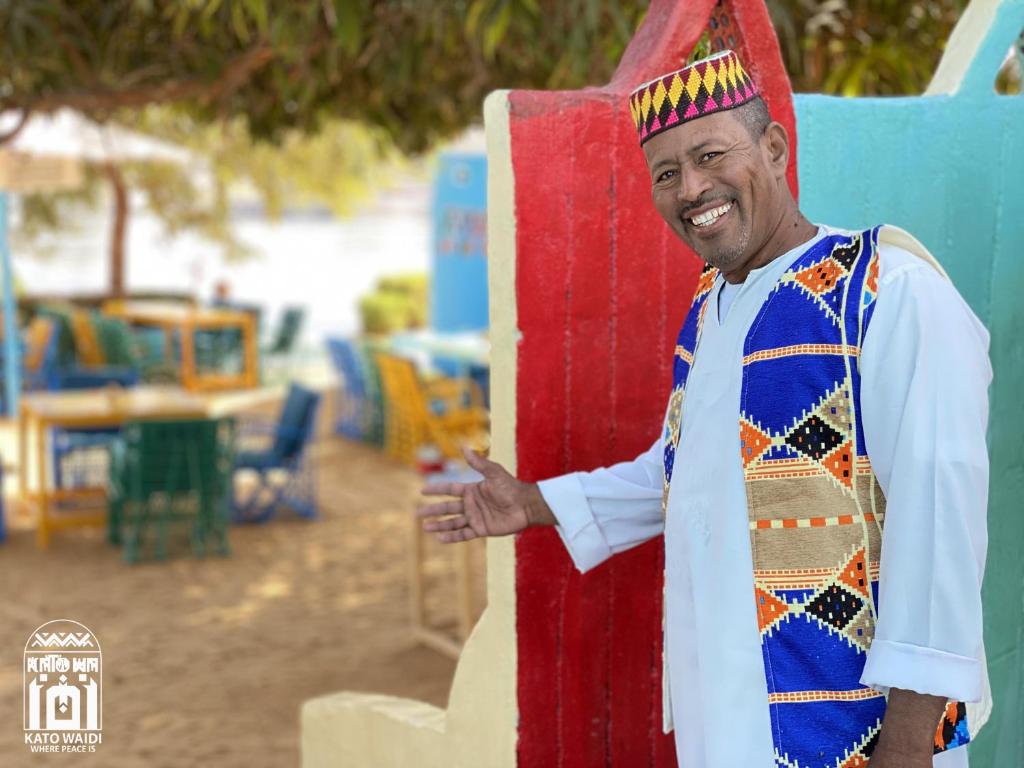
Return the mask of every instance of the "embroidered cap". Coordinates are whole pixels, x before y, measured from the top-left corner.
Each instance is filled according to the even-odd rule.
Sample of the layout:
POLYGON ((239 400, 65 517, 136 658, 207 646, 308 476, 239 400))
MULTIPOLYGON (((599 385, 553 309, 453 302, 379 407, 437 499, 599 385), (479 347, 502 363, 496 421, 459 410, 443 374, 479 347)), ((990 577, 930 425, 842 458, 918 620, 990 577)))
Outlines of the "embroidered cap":
POLYGON ((630 110, 642 145, 650 138, 668 129, 707 115, 735 108, 755 98, 759 92, 755 83, 743 68, 736 53, 729 49, 690 64, 677 71, 663 75, 637 88, 629 98, 630 110))

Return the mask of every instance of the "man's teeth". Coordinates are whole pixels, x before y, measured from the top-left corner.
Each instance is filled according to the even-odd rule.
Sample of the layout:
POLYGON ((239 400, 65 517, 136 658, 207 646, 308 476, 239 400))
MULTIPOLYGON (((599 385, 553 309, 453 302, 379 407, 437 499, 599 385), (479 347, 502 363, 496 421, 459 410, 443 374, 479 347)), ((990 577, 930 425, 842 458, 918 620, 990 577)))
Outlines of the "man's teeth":
POLYGON ((730 202, 715 209, 713 209, 690 219, 694 226, 706 226, 718 219, 722 215, 729 211, 734 203, 730 202))

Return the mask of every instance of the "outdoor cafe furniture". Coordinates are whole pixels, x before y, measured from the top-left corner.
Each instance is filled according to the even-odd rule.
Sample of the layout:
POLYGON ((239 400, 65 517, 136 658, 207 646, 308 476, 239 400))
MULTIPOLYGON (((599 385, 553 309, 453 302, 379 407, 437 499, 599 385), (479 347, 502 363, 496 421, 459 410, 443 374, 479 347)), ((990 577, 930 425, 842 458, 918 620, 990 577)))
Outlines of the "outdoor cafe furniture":
MULTIPOLYGON (((3 494, 0 492, 0 542, 4 541, 6 537, 6 532, 5 509, 3 494)), ((4 475, 2 463, 0 463, 0 488, 3 488, 3 477, 4 475)))
POLYGON ((328 338, 326 342, 330 358, 339 380, 334 416, 334 433, 345 437, 380 444, 383 418, 379 388, 379 379, 375 368, 370 368, 371 357, 364 352, 355 340, 343 338, 328 338))
MULTIPOLYGON (((422 520, 414 515, 409 515, 410 557, 408 573, 410 601, 409 605, 411 629, 414 640, 454 659, 458 659, 464 644, 472 630, 478 611, 474 604, 473 585, 473 555, 480 552, 483 539, 465 542, 455 547, 449 547, 442 551, 455 558, 454 578, 455 582, 456 640, 430 623, 426 606, 425 542, 430 535, 422 529, 422 520)), ((468 483, 480 481, 481 476, 464 464, 449 462, 442 472, 429 473, 426 478, 427 483, 447 483, 451 482, 468 483)))
POLYGON ((376 357, 380 373, 385 405, 385 450, 393 458, 415 466, 417 450, 424 445, 435 445, 445 457, 458 458, 465 443, 482 448, 487 442, 488 417, 479 387, 471 380, 440 377, 428 381, 421 378, 412 360, 379 352, 376 357))
POLYGON ((266 522, 281 508, 289 509, 307 519, 317 518, 315 473, 308 457, 308 448, 315 435, 316 419, 320 398, 318 393, 292 383, 276 423, 266 424, 249 418, 240 424, 239 449, 235 461, 235 469, 255 478, 255 487, 243 496, 237 493, 234 481, 231 486, 231 511, 234 522, 266 522))
POLYGON ((67 317, 73 339, 75 355, 79 364, 92 367, 103 366, 111 375, 115 372, 126 380, 121 382, 126 386, 136 383, 140 378, 148 383, 174 383, 177 379, 176 370, 167 364, 164 352, 163 334, 159 329, 147 328, 135 334, 127 323, 117 318, 105 316, 93 310, 73 309, 67 317), (159 355, 152 354, 154 334, 159 346, 159 355))
POLYGON ((489 408, 489 369, 490 343, 484 332, 476 331, 442 332, 431 329, 419 329, 391 335, 387 342, 390 352, 416 360, 422 370, 433 370, 454 378, 468 378, 476 382, 483 395, 484 406, 489 408))
MULTIPOLYGON (((27 390, 52 390, 87 389, 109 386, 132 386, 138 382, 138 370, 129 367, 105 365, 105 359, 99 349, 92 349, 71 366, 59 364, 58 345, 59 320, 50 315, 37 315, 30 323, 25 333, 24 379, 27 390)), ((92 455, 105 452, 116 431, 106 428, 90 430, 54 430, 52 443, 54 475, 54 488, 64 487, 64 465, 69 462, 78 469, 95 467, 96 463, 92 455)), ((85 343, 87 347, 99 345, 91 336, 85 343)))
POLYGON ((108 538, 113 544, 122 544, 125 561, 134 562, 151 550, 155 559, 164 560, 169 552, 172 527, 186 526, 193 555, 229 554, 228 533, 228 499, 233 473, 235 429, 233 419, 198 419, 166 421, 137 421, 126 424, 111 453, 108 538))
POLYGON ((103 311, 106 316, 118 318, 135 325, 157 327, 163 330, 166 340, 165 349, 169 357, 173 353, 175 335, 180 345, 180 380, 183 387, 190 391, 206 391, 236 388, 253 388, 259 385, 259 355, 256 322, 251 313, 235 310, 198 308, 170 303, 114 300, 104 304, 103 311), (237 329, 241 333, 243 350, 243 370, 238 373, 202 373, 197 362, 195 338, 198 331, 237 329))
POLYGON ((305 310, 300 307, 286 307, 281 316, 276 330, 269 345, 263 350, 265 360, 277 359, 284 360, 286 367, 296 350, 301 330, 305 320, 305 310))
POLYGON ((58 488, 53 483, 55 473, 48 444, 54 430, 93 430, 118 427, 130 421, 205 418, 208 405, 198 396, 175 387, 140 386, 132 389, 88 390, 27 393, 21 400, 18 430, 19 458, 19 488, 23 502, 36 505, 38 512, 37 545, 47 547, 52 529, 82 526, 102 526, 105 520, 106 489, 102 487, 58 488), (84 502, 86 509, 60 510, 56 508, 69 503, 80 507, 84 502))
POLYGON ((77 362, 62 365, 58 352, 58 321, 53 317, 40 314, 33 318, 24 332, 25 339, 23 365, 25 388, 32 391, 41 390, 85 389, 114 384, 121 386, 131 386, 139 382, 138 371, 119 366, 97 365, 84 365, 77 362))
POLYGON ((474 331, 454 332, 440 332, 429 329, 419 329, 395 334, 389 337, 388 348, 395 354, 416 359, 424 366, 435 366, 452 377, 468 376, 472 367, 489 367, 490 342, 483 333, 474 331))

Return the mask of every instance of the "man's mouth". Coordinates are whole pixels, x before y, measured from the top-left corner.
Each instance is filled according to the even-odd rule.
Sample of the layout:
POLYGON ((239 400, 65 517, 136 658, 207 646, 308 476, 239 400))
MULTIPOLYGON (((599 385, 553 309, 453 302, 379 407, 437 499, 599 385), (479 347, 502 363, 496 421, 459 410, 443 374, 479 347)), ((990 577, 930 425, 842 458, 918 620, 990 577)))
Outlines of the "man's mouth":
POLYGON ((699 230, 708 228, 713 226, 719 219, 730 211, 734 205, 734 201, 730 201, 714 208, 709 209, 695 215, 684 217, 684 221, 699 230))

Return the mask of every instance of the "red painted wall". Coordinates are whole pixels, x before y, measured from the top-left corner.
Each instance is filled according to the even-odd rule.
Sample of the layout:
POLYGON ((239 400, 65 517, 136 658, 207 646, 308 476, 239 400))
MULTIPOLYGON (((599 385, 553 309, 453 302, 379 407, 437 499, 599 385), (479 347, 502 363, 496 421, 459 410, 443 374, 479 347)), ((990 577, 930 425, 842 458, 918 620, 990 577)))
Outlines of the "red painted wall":
MULTIPOLYGON (((651 206, 648 175, 625 100, 633 87, 682 64, 714 14, 713 41, 735 49, 760 86, 774 117, 796 138, 790 87, 762 0, 653 0, 647 19, 626 52, 611 85, 574 92, 513 92, 510 97, 511 145, 515 185, 518 319, 522 337, 518 350, 517 413, 517 459, 520 478, 534 480, 633 458, 658 436, 671 377, 671 352, 700 268, 699 260, 673 235, 651 206)), ((516 544, 519 734, 518 758, 520 766, 675 766, 672 738, 661 734, 661 623, 662 543, 660 538, 614 559, 582 577, 576 572, 554 530, 537 530, 521 535, 516 544)), ((795 145, 789 178, 796 189, 795 145)))

